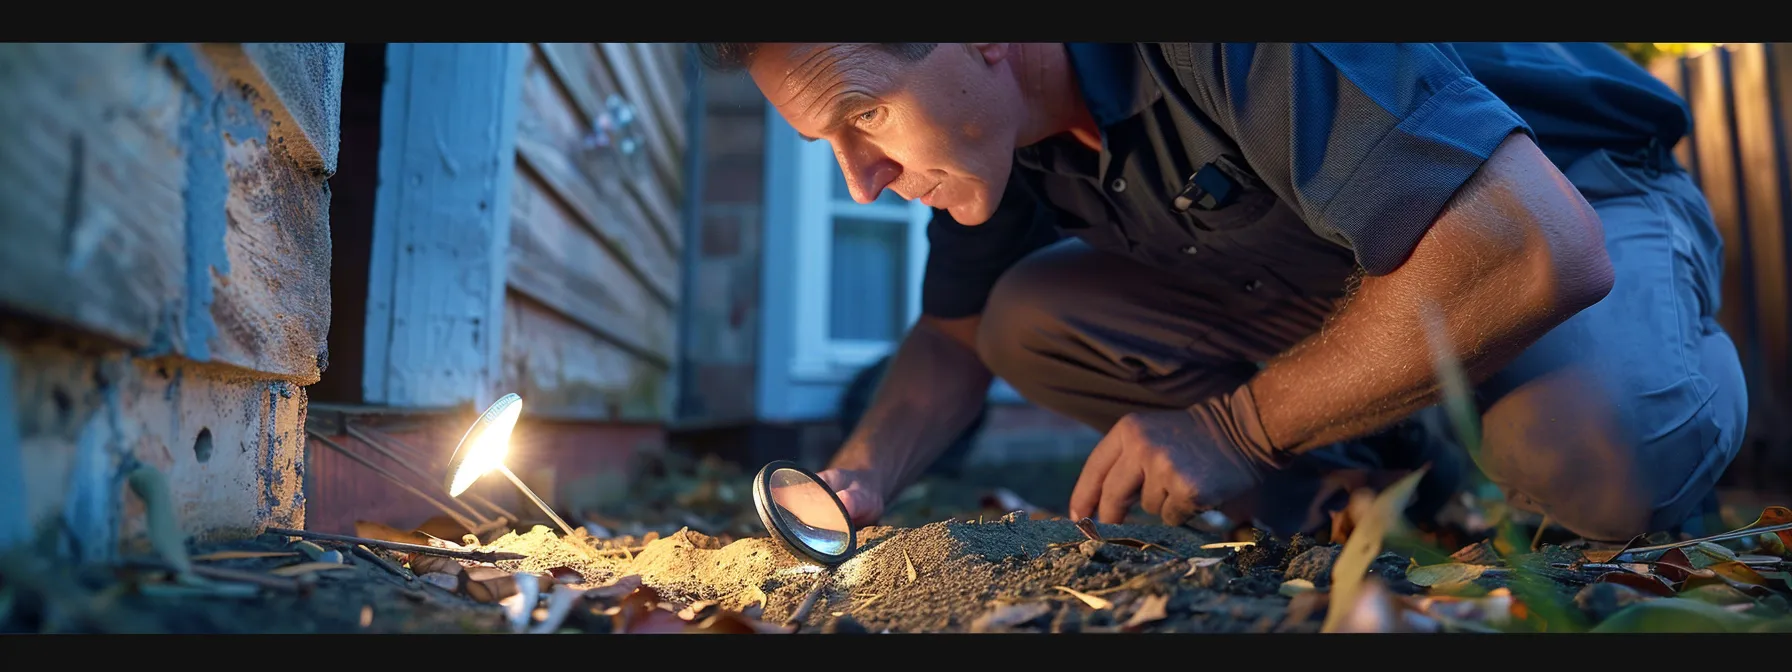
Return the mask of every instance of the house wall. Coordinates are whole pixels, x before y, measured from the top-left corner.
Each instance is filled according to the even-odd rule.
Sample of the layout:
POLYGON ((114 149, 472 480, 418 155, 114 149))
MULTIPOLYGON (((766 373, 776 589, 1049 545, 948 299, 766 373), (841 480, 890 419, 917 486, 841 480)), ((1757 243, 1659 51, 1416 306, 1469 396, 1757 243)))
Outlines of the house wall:
POLYGON ((254 534, 268 524, 302 526, 305 510, 301 482, 305 390, 327 360, 330 251, 326 178, 334 170, 342 48, 335 44, 0 44, 0 180, 0 310, 0 488, 0 544, 60 539, 59 550, 90 561, 142 546, 142 504, 125 483, 130 471, 147 466, 164 474, 182 531, 201 538, 254 534))
MULTIPOLYGON (((365 404, 327 407, 311 428, 330 443, 312 441, 314 529, 344 533, 359 519, 404 527, 444 514, 441 509, 378 473, 383 470, 443 502, 440 468, 476 413, 502 394, 516 392, 525 402, 507 464, 566 516, 615 490, 607 484, 641 452, 663 449, 676 377, 677 320, 682 288, 687 83, 679 44, 517 44, 390 44, 379 141, 382 166, 369 277, 365 404), (428 479, 381 454, 348 430, 351 426, 391 435, 425 454, 411 463, 428 479), (446 150, 436 138, 455 138, 446 150)), ((485 496, 526 517, 540 514, 500 479, 476 486, 485 496)))

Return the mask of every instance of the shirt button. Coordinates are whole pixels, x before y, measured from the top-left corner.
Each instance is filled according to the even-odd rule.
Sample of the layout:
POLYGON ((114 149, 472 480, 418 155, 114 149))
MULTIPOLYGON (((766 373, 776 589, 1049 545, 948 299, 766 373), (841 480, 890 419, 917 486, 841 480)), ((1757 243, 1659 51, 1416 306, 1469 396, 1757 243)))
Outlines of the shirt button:
POLYGON ((1192 245, 1186 245, 1180 248, 1181 252, 1188 255, 1192 255, 1197 254, 1198 250, 1197 246, 1190 244, 1192 245))
POLYGON ((1112 181, 1110 186, 1113 191, 1118 192, 1123 192, 1126 187, 1125 179, 1117 178, 1112 181))
POLYGON ((1261 281, 1257 280, 1251 280, 1243 285, 1242 289, 1246 292, 1253 292, 1261 286, 1261 281))

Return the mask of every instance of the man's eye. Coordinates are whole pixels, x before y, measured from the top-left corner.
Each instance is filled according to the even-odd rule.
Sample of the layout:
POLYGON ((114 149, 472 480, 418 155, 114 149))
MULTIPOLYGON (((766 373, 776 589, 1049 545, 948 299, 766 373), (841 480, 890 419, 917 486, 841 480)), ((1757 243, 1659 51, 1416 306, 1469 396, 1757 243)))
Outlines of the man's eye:
POLYGON ((873 109, 859 115, 859 120, 863 122, 867 122, 875 120, 880 110, 878 109, 873 109))

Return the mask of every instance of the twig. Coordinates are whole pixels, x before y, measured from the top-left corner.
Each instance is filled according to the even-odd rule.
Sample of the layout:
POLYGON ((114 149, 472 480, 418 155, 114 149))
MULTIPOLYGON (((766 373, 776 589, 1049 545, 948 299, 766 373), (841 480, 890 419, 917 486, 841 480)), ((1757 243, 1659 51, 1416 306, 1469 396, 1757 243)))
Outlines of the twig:
POLYGON ((457 549, 446 549, 429 546, 342 535, 274 527, 269 527, 266 531, 270 533, 305 538, 351 543, 406 552, 426 554, 455 559, 461 559, 479 562, 490 562, 527 559, 527 555, 508 552, 484 551, 457 549))
MULTIPOLYGON (((268 575, 202 564, 195 564, 188 570, 193 576, 220 581, 251 584, 263 587, 292 592, 303 592, 303 585, 296 579, 268 575)), ((145 558, 129 558, 123 562, 127 565, 153 569, 178 574, 182 571, 164 560, 145 558)))
POLYGON ((459 500, 442 488, 441 481, 431 476, 401 457, 395 454, 379 442, 353 426, 345 426, 346 432, 371 448, 427 482, 432 483, 435 488, 443 490, 442 494, 447 496, 450 501, 472 516, 479 526, 469 526, 469 528, 489 526, 493 521, 465 502, 459 500))
POLYGON ((415 580, 415 575, 374 552, 363 544, 351 544, 351 551, 357 556, 372 562, 393 574, 404 578, 407 582, 415 580))
POLYGON ((802 626, 815 605, 819 596, 828 583, 831 572, 823 572, 818 578, 815 585, 795 611, 786 620, 784 624, 793 628, 793 632, 802 626))
POLYGON ((365 458, 350 451, 316 431, 307 428, 306 432, 321 443, 341 454, 359 463, 433 505, 468 530, 476 529, 479 525, 394 474, 365 458))
MULTIPOLYGON (((380 436, 388 443, 427 465, 434 467, 439 466, 434 460, 428 459, 418 449, 380 429, 368 427, 364 431, 369 431, 380 436)), ((469 490, 461 495, 462 498, 490 509, 500 516, 510 521, 517 521, 521 519, 518 515, 469 490)))

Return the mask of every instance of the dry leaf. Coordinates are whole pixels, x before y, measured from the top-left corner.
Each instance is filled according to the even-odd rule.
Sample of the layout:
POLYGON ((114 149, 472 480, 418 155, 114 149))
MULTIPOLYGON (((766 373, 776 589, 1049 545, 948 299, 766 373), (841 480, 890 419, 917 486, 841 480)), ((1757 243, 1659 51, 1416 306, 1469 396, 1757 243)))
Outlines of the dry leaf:
POLYGON ((1369 512, 1363 519, 1357 521, 1355 529, 1334 561, 1331 586, 1332 605, 1328 612, 1322 632, 1335 632, 1345 618, 1351 614, 1357 601, 1356 594, 1370 565, 1380 552, 1384 538, 1389 529, 1399 523, 1419 481, 1430 468, 1426 466, 1413 471, 1376 496, 1369 512))
POLYGON ((1503 564, 1503 561, 1493 547, 1492 543, 1486 539, 1464 547, 1451 555, 1451 559, 1457 562, 1474 565, 1493 566, 1503 564))
POLYGON ((584 596, 591 599, 608 600, 623 598, 632 594, 638 589, 642 587, 642 578, 638 575, 631 575, 620 576, 607 585, 593 588, 583 591, 584 596))
POLYGON ((614 632, 621 634, 671 634, 683 632, 687 623, 673 612, 658 608, 659 598, 657 591, 650 587, 642 586, 624 598, 619 611, 613 619, 614 632))
POLYGON ((275 568, 268 573, 278 576, 287 577, 294 577, 323 571, 352 569, 352 566, 338 563, 320 562, 307 562, 275 568))
POLYGON ((1679 549, 1686 557, 1693 569, 1702 569, 1719 563, 1734 562, 1738 559, 1736 554, 1728 549, 1711 542, 1703 542, 1679 549))
POLYGON ((1635 589, 1646 594, 1662 597, 1671 597, 1676 595, 1672 585, 1664 579, 1652 574, 1641 574, 1624 571, 1614 571, 1602 574, 1595 582, 1613 583, 1635 589))
POLYGON ((710 615, 710 611, 717 608, 718 603, 712 600, 700 600, 687 605, 676 613, 683 619, 689 621, 700 620, 700 617, 706 617, 710 615))
POLYGON ((695 634, 790 634, 795 632, 795 628, 766 622, 736 612, 719 611, 695 623, 687 624, 683 632, 695 634))
POLYGON ((995 632, 1028 622, 1050 613, 1052 609, 1050 604, 1042 602, 1030 602, 1030 603, 998 605, 976 619, 971 625, 971 631, 975 633, 995 632))
POLYGON ((300 555, 294 552, 248 551, 220 551, 193 557, 193 561, 212 561, 238 559, 290 557, 300 555))
POLYGON ((548 572, 553 579, 561 583, 570 584, 580 584, 585 583, 585 578, 577 571, 568 567, 556 567, 548 569, 548 572))
POLYGON ((1169 596, 1164 594, 1151 594, 1143 597, 1138 608, 1122 627, 1126 630, 1136 630, 1146 625, 1166 618, 1169 596))
POLYGON ((905 549, 903 555, 906 567, 906 574, 908 583, 914 583, 917 579, 917 572, 912 560, 905 549))
POLYGON ((1103 539, 1097 530, 1095 521, 1091 518, 1085 517, 1075 523, 1076 527, 1087 539, 1099 541, 1103 539))
MULTIPOLYGON (((475 600, 482 603, 496 603, 518 592, 517 579, 509 572, 493 567, 474 567, 467 570, 467 582, 465 587, 467 594, 475 600)), ((532 576, 525 576, 528 580, 539 583, 539 579, 532 576)))
POLYGON ((1474 581, 1483 575, 1489 568, 1485 566, 1460 563, 1445 563, 1418 567, 1408 570, 1406 576, 1408 580, 1417 585, 1424 586, 1448 585, 1474 581))
POLYGON ((1219 542, 1202 545, 1200 548, 1205 550, 1230 549, 1244 548, 1256 545, 1254 541, 1232 541, 1230 542, 1219 542))
POLYGON ((409 566, 415 574, 440 573, 455 576, 464 575, 466 567, 454 559, 431 555, 418 555, 411 560, 409 566))
POLYGON ((1066 592, 1076 597, 1092 608, 1098 610, 1106 609, 1112 607, 1112 603, 1106 599, 1092 595, 1064 586, 1057 586, 1055 589, 1066 592))

